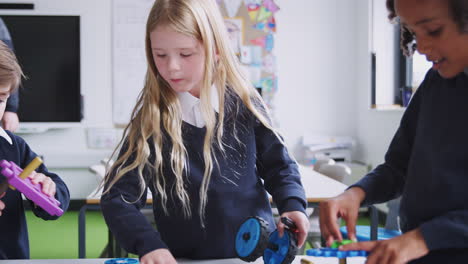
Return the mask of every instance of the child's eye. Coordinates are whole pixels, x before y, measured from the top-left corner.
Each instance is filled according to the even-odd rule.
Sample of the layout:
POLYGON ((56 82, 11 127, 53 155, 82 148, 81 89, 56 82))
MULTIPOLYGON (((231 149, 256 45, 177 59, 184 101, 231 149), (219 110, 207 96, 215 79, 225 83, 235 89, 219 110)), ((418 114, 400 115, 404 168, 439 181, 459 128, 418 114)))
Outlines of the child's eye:
POLYGON ((435 37, 440 35, 442 31, 443 28, 442 27, 435 30, 431 31, 428 32, 428 35, 435 37))
POLYGON ((160 58, 163 58, 167 55, 163 54, 156 54, 156 56, 160 58))
POLYGON ((181 54, 182 57, 189 57, 193 54, 181 54))

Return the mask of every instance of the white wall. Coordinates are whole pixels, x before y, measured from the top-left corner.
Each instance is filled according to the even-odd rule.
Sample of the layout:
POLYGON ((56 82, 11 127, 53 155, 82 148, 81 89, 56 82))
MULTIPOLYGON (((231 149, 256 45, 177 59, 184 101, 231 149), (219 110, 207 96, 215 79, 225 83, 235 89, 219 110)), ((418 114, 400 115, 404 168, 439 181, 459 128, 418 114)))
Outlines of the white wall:
MULTIPOLYGON (((278 29, 275 50, 278 59, 279 89, 276 99, 277 107, 276 114, 282 131, 290 146, 296 143, 300 135, 307 133, 321 133, 335 135, 347 135, 355 137, 358 141, 353 159, 364 162, 374 167, 384 160, 384 155, 397 128, 403 112, 402 110, 389 110, 381 111, 370 109, 370 53, 371 49, 370 36, 370 11, 369 0, 330 0, 326 1, 312 0, 276 0, 281 9, 277 15, 278 29)), ((385 5, 384 0, 375 0, 377 5, 385 5)))
POLYGON ((356 77, 357 73, 356 62, 357 56, 356 52, 357 12, 355 1, 343 0, 276 0, 281 9, 276 16, 278 28, 274 52, 277 56, 279 80, 279 89, 276 99, 277 108, 276 113, 281 129, 290 146, 295 144, 300 136, 307 133, 318 134, 356 136, 356 116, 357 110, 356 77))

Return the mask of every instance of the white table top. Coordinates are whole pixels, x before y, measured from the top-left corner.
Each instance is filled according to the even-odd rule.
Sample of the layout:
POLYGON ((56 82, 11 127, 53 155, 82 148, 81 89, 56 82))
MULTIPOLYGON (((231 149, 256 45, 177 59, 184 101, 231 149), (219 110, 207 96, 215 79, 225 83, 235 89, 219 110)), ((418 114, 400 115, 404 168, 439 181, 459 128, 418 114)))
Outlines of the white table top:
MULTIPOLYGON (((301 175, 301 179, 306 195, 308 202, 317 202, 324 199, 336 196, 342 193, 348 186, 331 178, 317 172, 312 168, 299 165, 299 171, 301 175)), ((87 197, 88 201, 94 201, 96 204, 100 198, 100 192, 96 193, 94 191, 87 197)), ((151 192, 148 192, 148 199, 152 199, 151 192)))
MULTIPOLYGON (((104 264, 107 259, 42 259, 40 260, 0 260, 0 264, 104 264)), ((243 264, 247 263, 239 259, 208 260, 184 260, 182 259, 177 261, 180 264, 243 264)), ((307 259, 311 261, 315 264, 338 264, 338 259, 336 258, 312 257, 306 256, 297 256, 292 264, 300 264, 300 260, 303 258, 307 259)), ((361 257, 354 257, 346 259, 348 264, 365 264, 365 258, 361 257)), ((252 264, 264 264, 263 259, 259 258, 254 262, 249 262, 252 264)))
POLYGON ((309 202, 314 202, 333 197, 338 195, 342 193, 348 186, 331 178, 317 172, 312 168, 299 165, 299 171, 301 175, 301 179, 303 186, 305 190, 306 196, 309 202))

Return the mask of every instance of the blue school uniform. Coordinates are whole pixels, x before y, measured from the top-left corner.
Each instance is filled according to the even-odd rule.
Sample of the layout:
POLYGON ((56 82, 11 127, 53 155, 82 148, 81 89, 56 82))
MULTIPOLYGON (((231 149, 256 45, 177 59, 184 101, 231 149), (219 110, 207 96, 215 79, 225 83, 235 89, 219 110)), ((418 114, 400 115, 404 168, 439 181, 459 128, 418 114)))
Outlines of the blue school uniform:
MULTIPOLYGON (((2 211, 0 218, 0 259, 29 259, 29 245, 27 225, 21 193, 17 190, 8 189, 5 195, 1 200, 5 203, 5 207, 2 211)), ((37 156, 22 138, 0 128, 0 159, 3 159, 14 162, 23 169, 37 156)), ((68 189, 63 181, 55 174, 48 171, 43 163, 35 170, 44 174, 52 179, 56 185, 56 191, 55 198, 61 203, 60 207, 64 212, 68 208, 70 197, 68 189)), ((45 220, 55 220, 59 216, 51 216, 46 211, 30 202, 33 213, 37 216, 45 220)))
POLYGON ((437 71, 430 70, 412 99, 403 117, 396 133, 385 156, 385 162, 377 167, 355 185, 362 188, 366 193, 364 204, 379 203, 393 199, 401 195, 400 218, 402 231, 406 232, 419 227, 430 251, 429 255, 413 263, 440 263, 441 256, 445 258, 443 263, 462 263, 457 261, 464 258, 463 264, 468 258, 468 124, 467 120, 468 110, 468 72, 459 74, 455 77, 450 79, 442 78, 437 71))

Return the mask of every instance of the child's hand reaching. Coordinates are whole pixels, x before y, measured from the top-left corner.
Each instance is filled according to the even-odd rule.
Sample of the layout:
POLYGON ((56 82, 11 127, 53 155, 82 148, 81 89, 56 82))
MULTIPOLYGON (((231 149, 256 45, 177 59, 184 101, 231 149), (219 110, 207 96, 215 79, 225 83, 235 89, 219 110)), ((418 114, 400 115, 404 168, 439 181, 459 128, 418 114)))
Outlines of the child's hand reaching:
POLYGON ((154 250, 146 254, 140 259, 140 263, 143 264, 177 264, 177 262, 168 249, 161 248, 161 249, 154 250))
MULTIPOLYGON (((299 248, 302 247, 306 240, 310 224, 308 219, 304 213, 299 211, 292 211, 290 212, 286 212, 281 215, 281 217, 287 217, 293 221, 297 228, 298 246, 299 248)), ((282 236, 284 231, 285 225, 280 221, 279 220, 277 227, 279 235, 282 236)))
MULTIPOLYGON (((2 211, 5 207, 5 203, 4 205, 3 201, 0 200, 0 216, 2 215, 2 211)), ((2 192, 4 193, 0 194, 0 198, 2 198, 6 193, 7 192, 2 192)))
POLYGON ((38 173, 34 171, 28 176, 30 178, 33 184, 38 184, 39 182, 42 186, 42 192, 47 195, 53 198, 56 192, 56 186, 54 181, 49 177, 41 173, 38 173))

